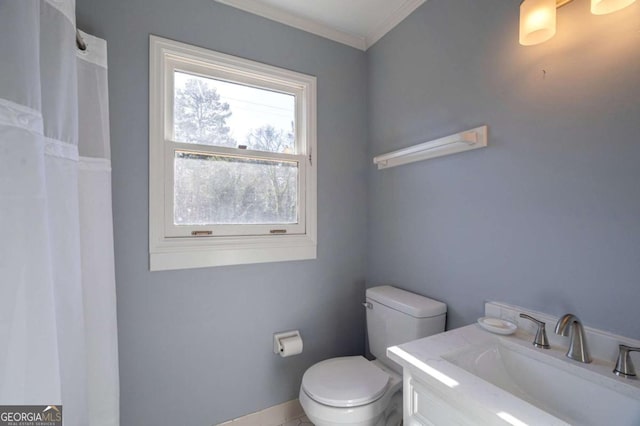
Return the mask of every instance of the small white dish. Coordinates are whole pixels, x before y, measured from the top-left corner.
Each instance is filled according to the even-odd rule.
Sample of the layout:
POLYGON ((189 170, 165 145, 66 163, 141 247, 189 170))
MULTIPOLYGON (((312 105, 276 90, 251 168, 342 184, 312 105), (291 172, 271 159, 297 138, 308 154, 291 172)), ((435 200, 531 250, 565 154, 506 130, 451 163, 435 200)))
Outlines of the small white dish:
POLYGON ((517 329, 517 325, 511 322, 502 319, 490 317, 480 317, 477 321, 480 326, 486 330, 493 333, 503 335, 509 335, 514 333, 517 329))

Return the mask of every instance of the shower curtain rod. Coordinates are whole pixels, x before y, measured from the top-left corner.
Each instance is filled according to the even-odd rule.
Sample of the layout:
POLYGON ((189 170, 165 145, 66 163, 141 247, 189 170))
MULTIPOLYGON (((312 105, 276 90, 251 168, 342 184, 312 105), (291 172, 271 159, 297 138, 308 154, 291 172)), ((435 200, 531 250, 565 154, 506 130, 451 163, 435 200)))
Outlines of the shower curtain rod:
POLYGON ((76 29, 76 42, 77 48, 83 51, 87 50, 87 46, 78 29, 76 29))

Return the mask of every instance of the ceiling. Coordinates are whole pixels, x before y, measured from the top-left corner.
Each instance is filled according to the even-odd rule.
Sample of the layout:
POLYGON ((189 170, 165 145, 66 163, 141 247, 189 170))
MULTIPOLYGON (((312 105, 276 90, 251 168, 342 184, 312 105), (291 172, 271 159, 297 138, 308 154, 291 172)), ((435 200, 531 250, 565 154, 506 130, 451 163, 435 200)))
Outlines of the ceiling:
POLYGON ((427 0, 215 0, 217 1, 311 33, 360 49, 365 51, 427 0))

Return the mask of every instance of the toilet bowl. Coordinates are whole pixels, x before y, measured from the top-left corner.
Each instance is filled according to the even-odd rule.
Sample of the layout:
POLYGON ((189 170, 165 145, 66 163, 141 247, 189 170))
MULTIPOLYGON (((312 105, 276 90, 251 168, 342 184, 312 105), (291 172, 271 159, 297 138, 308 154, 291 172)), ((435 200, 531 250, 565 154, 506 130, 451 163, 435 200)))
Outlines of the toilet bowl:
POLYGON ((402 372, 400 366, 386 356, 386 348, 445 331, 446 304, 390 286, 380 286, 366 289, 366 312, 367 332, 371 354, 377 358, 372 362, 361 356, 332 358, 313 365, 304 373, 299 394, 299 400, 308 418, 317 426, 399 426, 402 420, 402 372))
POLYGON ((402 419, 402 376, 377 361, 369 361, 361 356, 334 358, 316 364, 307 370, 303 378, 299 396, 299 400, 309 420, 316 426, 352 425, 357 426, 398 426, 402 419))

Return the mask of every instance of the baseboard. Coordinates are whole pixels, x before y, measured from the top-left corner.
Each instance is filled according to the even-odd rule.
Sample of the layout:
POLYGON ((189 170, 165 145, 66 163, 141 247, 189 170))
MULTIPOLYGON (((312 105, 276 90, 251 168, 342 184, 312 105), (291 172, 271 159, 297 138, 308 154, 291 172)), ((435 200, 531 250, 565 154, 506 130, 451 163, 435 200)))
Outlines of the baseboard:
POLYGON ((277 426, 285 423, 291 420, 296 419, 304 415, 304 412, 297 398, 278 405, 267 408, 258 412, 253 413, 216 425, 220 426, 277 426))

